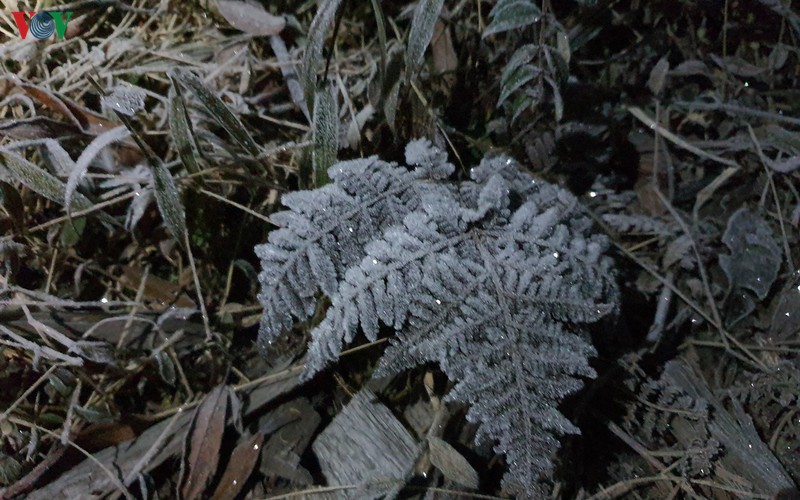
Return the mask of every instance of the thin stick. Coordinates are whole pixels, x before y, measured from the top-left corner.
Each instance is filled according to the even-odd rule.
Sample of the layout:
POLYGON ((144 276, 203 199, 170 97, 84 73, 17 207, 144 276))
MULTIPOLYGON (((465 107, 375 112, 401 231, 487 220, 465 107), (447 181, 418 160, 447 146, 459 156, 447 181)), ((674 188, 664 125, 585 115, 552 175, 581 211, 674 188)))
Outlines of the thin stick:
POLYGON ((783 237, 784 249, 789 267, 792 272, 796 270, 793 260, 784 223, 783 215, 781 206, 776 187, 774 182, 772 170, 768 166, 768 160, 761 147, 750 124, 747 124, 749 134, 762 164, 766 172, 773 196, 777 211, 779 223, 783 237))
POLYGON ((204 325, 206 336, 206 341, 212 341, 212 335, 209 322, 208 314, 205 305, 194 259, 189 240, 188 229, 184 227, 184 239, 190 265, 192 271, 195 288, 204 325))
POLYGON ((695 155, 729 166, 739 168, 739 164, 733 161, 705 151, 689 143, 675 134, 664 128, 644 112, 641 108, 633 106, 629 106, 625 108, 635 117, 652 130, 661 135, 666 139, 680 147, 695 154, 695 155))
POLYGON ((270 224, 275 225, 268 217, 261 214, 245 206, 214 193, 205 189, 201 188, 199 192, 225 203, 233 206, 245 212, 270 224))

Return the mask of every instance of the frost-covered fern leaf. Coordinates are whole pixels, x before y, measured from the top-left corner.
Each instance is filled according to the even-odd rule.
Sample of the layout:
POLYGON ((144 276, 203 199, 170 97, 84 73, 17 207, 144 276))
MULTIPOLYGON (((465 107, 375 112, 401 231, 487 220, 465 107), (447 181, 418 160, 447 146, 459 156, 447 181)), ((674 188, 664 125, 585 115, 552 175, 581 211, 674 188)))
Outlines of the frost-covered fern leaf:
POLYGON ((412 169, 384 162, 375 157, 338 163, 328 170, 331 182, 318 190, 288 193, 281 200, 290 210, 273 214, 272 221, 281 228, 270 233, 268 243, 255 247, 256 254, 261 258, 262 270, 258 278, 261 284, 260 302, 264 308, 258 342, 263 350, 282 332, 291 327, 294 318, 304 320, 313 315, 319 291, 332 296, 336 291, 340 280, 349 266, 361 260, 364 246, 390 226, 400 222, 404 216, 419 206, 421 193, 429 188, 430 181, 447 177, 454 168, 441 153, 434 153, 423 140, 410 144, 406 160, 412 169))
MULTIPOLYGON (((341 350, 361 330, 370 341, 377 338, 381 324, 395 329, 397 336, 377 371, 383 375, 435 360, 456 385, 447 398, 470 404, 468 419, 480 423, 478 438, 496 441, 496 451, 506 454, 510 468, 503 482, 507 490, 523 496, 536 496, 539 481, 550 475, 559 435, 579 432, 556 408, 563 397, 581 387, 581 378, 595 375, 586 359, 594 353, 592 346, 578 334, 579 324, 597 320, 617 305, 610 260, 603 256, 606 240, 589 234, 590 223, 573 196, 558 187, 529 178, 508 158, 494 158, 471 170, 472 181, 459 184, 427 182, 426 188, 413 191, 419 196, 417 207, 406 211, 401 222, 386 227, 363 247, 362 257, 347 268, 330 297, 332 303, 323 321, 312 331, 305 376, 309 377, 340 356, 341 350)), ((433 149, 426 155, 417 150, 417 159, 428 157, 431 170, 441 156, 433 149)))

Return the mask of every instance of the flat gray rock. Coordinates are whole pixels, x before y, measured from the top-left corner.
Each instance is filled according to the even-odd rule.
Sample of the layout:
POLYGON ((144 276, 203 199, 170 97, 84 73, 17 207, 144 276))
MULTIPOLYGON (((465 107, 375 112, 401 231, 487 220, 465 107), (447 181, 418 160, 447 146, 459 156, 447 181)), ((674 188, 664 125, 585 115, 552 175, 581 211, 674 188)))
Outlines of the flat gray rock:
POLYGON ((371 391, 363 389, 351 401, 315 441, 312 446, 330 487, 342 486, 342 490, 326 496, 330 498, 376 498, 404 483, 419 454, 418 444, 387 407, 380 403, 371 391))

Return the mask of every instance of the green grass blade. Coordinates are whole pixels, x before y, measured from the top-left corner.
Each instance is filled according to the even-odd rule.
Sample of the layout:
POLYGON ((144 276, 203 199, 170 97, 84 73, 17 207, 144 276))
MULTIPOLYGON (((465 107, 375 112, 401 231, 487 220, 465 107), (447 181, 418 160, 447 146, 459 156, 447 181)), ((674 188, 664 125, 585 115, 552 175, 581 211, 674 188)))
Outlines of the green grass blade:
POLYGON ((443 0, 420 0, 415 10, 409 34, 407 51, 406 52, 406 81, 410 81, 414 77, 421 66, 423 61, 425 52, 432 39, 435 24, 443 5, 443 0))
MULTIPOLYGON (((2 158, 3 164, 13 179, 21 183, 38 194, 59 204, 63 205, 65 200, 66 185, 60 180, 48 172, 18 154, 8 151, 0 151, 0 158, 2 158)), ((80 211, 92 209, 94 205, 88 198, 79 192, 75 192, 72 198, 72 206, 80 211)), ((102 221, 112 224, 117 225, 116 221, 103 211, 97 211, 97 215, 102 221)))
POLYGON ((314 146, 312 156, 315 186, 320 187, 330 182, 327 173, 328 168, 336 162, 338 149, 338 131, 339 126, 338 109, 335 97, 330 87, 325 87, 316 93, 313 111, 314 139, 314 146))
POLYGON ((259 157, 260 149, 241 121, 216 94, 211 91, 195 74, 183 69, 176 69, 169 73, 170 77, 177 80, 194 94, 209 113, 244 150, 253 157, 259 157))
POLYGON ((198 173, 201 169, 197 160, 199 153, 199 149, 195 141, 191 123, 188 116, 184 99, 176 82, 173 79, 173 84, 169 92, 169 128, 178 153, 181 160, 189 173, 198 173))
POLYGON ((318 64, 322 59, 324 43, 327 35, 335 19, 335 15, 342 0, 323 0, 308 30, 308 39, 299 73, 300 81, 303 86, 307 105, 311 106, 315 100, 318 64))

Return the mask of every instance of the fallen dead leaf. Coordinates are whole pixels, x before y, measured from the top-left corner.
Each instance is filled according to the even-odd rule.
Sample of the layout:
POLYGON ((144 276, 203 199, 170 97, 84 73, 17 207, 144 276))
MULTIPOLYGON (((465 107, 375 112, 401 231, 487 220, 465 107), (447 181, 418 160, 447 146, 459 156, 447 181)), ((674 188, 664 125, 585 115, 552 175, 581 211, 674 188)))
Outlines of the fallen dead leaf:
POLYGON ((286 22, 284 18, 272 15, 261 5, 251 1, 245 0, 218 0, 217 4, 220 12, 225 19, 235 28, 252 35, 259 36, 269 36, 276 35, 282 31, 286 22))
POLYGON ((212 500, 220 500, 236 498, 252 473, 258 461, 258 457, 261 452, 264 436, 260 431, 249 439, 239 444, 233 451, 225 471, 217 487, 212 496, 212 500))
POLYGON ((225 385, 221 385, 214 388, 206 397, 195 412, 192 424, 192 430, 186 443, 184 450, 185 477, 182 477, 182 485, 181 490, 183 498, 189 499, 200 498, 204 492, 208 482, 216 473, 219 460, 219 452, 223 437, 228 406, 230 388, 225 385))

